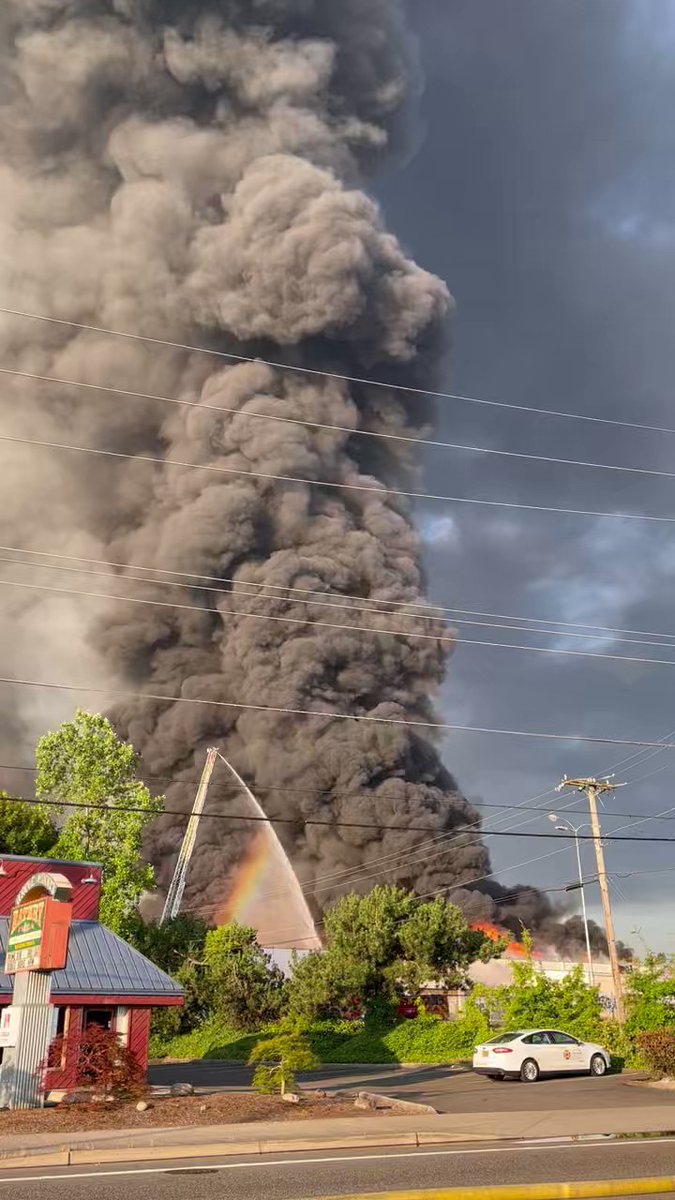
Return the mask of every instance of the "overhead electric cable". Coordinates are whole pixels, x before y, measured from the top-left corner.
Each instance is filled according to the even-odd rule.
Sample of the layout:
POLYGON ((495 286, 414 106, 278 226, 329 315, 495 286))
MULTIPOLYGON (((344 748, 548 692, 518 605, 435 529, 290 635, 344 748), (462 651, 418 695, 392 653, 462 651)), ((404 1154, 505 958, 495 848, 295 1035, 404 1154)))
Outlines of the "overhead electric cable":
POLYGON ((342 433, 352 436, 386 440, 467 453, 519 459, 569 467, 577 467, 675 479, 675 472, 630 466, 569 459, 497 448, 458 443, 317 421, 309 418, 291 417, 262 412, 249 408, 237 408, 126 389, 118 387, 39 374, 0 366, 0 374, 41 382, 166 403, 206 411, 309 428, 342 433))
MULTIPOLYGON (((263 793, 273 792, 291 796, 311 796, 315 798, 323 796, 337 799, 390 801, 395 802, 401 799, 400 795, 383 793, 369 789, 366 784, 362 789, 346 792, 340 789, 323 789, 319 791, 307 789, 299 789, 289 784, 285 786, 256 784, 255 791, 263 793)), ((482 801, 470 802, 481 809, 494 809, 500 811, 514 811, 520 813, 534 812, 540 815, 546 811, 544 807, 521 804, 496 803, 482 801)), ((178 779, 172 776, 153 776, 145 781, 147 787, 161 782, 173 785, 180 783, 191 784, 192 781, 178 779)), ((28 773, 37 773, 37 767, 33 766, 0 762, 0 770, 28 773)), ((605 815, 613 817, 637 818, 643 815, 620 810, 613 810, 605 815)), ((587 815, 587 810, 583 809, 565 807, 565 811, 573 815, 587 815)), ((629 783, 637 783, 658 772, 654 771, 629 783)), ((439 831, 439 838, 452 835, 453 830, 439 831)), ((674 816, 659 818, 668 821, 675 821, 674 816)), ((657 769, 659 772, 670 768, 672 764, 657 769)))
MULTIPOLYGON (((286 824, 300 826, 308 825, 325 827, 427 832, 438 832, 433 826, 397 825, 386 822, 359 822, 296 816, 287 817, 238 813, 231 814, 203 812, 203 819, 270 824, 286 824)), ((141 814, 159 817, 165 814, 185 817, 190 815, 183 810, 163 809, 154 814, 146 808, 140 806, 52 800, 48 798, 4 797, 14 802, 45 807, 83 809, 106 812, 113 814, 123 812, 141 814)), ((470 826, 452 832, 458 837, 467 835, 574 841, 575 835, 581 840, 594 841, 594 834, 562 834, 551 832, 530 832, 526 833, 510 830, 474 829, 470 826)), ((618 836, 613 833, 603 835, 602 841, 637 842, 666 844, 675 843, 675 837, 665 836, 618 836)), ((639 824, 655 818, 646 816, 633 824, 639 824)), ((469 842, 466 848, 480 843, 469 842)))
MULTIPOLYGON (((174 576, 178 579, 205 580, 215 583, 230 583, 238 588, 264 588, 283 593, 291 592, 303 596, 340 598, 357 601, 365 605, 388 605, 388 608, 366 608, 362 611, 373 611, 391 615, 412 617, 418 614, 390 610, 396 606, 423 610, 421 614, 426 620, 446 622, 446 618, 430 614, 428 610, 446 613, 451 623, 460 623, 455 613, 473 616, 483 616, 510 621, 526 621, 569 628, 583 628, 605 633, 620 633, 649 638, 675 638, 675 633, 653 632, 594 625, 586 622, 567 622, 535 617, 485 612, 405 600, 387 600, 333 591, 329 592, 259 581, 250 581, 229 577, 176 571, 157 566, 151 567, 134 563, 126 563, 85 557, 73 554, 68 555, 22 547, 0 545, 2 551, 72 562, 81 562, 123 570, 130 570, 174 576)), ((232 595, 232 590, 204 587, 195 583, 186 583, 154 578, 146 580, 139 577, 122 575, 115 578, 140 582, 218 592, 232 595)), ((257 599, 291 599, 286 595, 278 597, 254 593, 243 593, 257 599)), ((314 600, 310 602, 326 606, 344 608, 327 600, 314 600)), ((49 564, 35 562, 29 559, 27 565, 48 568, 49 564)), ((77 572, 78 568, 63 568, 77 572)), ((101 576, 111 578, 107 572, 101 576)))
MULTIPOLYGON (((354 625, 272 614, 265 614, 227 608, 214 608, 100 592, 85 591, 13 580, 0 579, 0 587, 13 587, 55 594, 136 604, 147 606, 215 614, 222 618, 238 617, 250 620, 267 621, 309 627, 313 626, 349 632, 356 632, 382 636, 396 636, 457 645, 469 645, 568 656, 643 664, 675 666, 675 660, 663 660, 633 655, 618 655, 607 653, 551 647, 530 646, 505 642, 495 642, 478 639, 430 634, 407 630, 354 625)), ((657 643, 638 643, 652 645, 657 643)))
POLYGON ((352 492, 376 494, 380 497, 394 496, 407 499, 471 505, 522 511, 544 512, 557 514, 621 520, 635 520, 670 524, 675 522, 675 516, 577 509, 466 497, 460 497, 390 488, 385 486, 310 479, 305 477, 190 462, 83 446, 4 434, 0 434, 0 441, 48 449, 53 449, 152 465, 204 471, 221 475, 251 478, 352 492))
MULTIPOLYGON (((219 596, 269 602, 280 601, 290 604, 332 608, 347 614, 355 612, 429 622, 438 622, 445 628, 462 625, 479 628, 492 628, 510 632, 598 641, 597 634, 522 626, 505 625, 501 623, 432 616, 419 612, 413 613, 374 608, 367 605, 340 604, 336 602, 264 595, 166 580, 112 574, 108 571, 99 571, 56 563, 40 563, 28 559, 20 560, 0 555, 0 562, 29 569, 40 569, 88 575, 114 582, 134 582, 151 586, 192 589, 219 596)), ((73 589, 50 589, 42 585, 24 584, 19 581, 6 581, 8 586, 22 586, 42 590, 62 590, 68 594, 99 597, 146 604, 161 604, 165 607, 223 614, 228 612, 219 608, 164 602, 106 593, 91 593, 73 589)), ((645 639, 660 636, 650 634, 640 638, 611 637, 612 643, 638 645, 659 648, 675 648, 675 640, 666 642, 645 639)), ((366 631, 373 633, 389 633, 412 637, 421 637, 457 644, 458 637, 418 633, 406 630, 384 630, 368 626, 366 631)), ((361 627, 337 625, 307 618, 296 621, 300 624, 315 624, 335 628, 359 629, 361 627)), ((256 616, 255 613, 230 611, 234 615, 256 616)), ((293 620, 280 615, 269 619, 293 620)))
POLYGON ((237 363, 254 363, 297 374, 330 379, 409 394, 469 403, 544 416, 585 421, 619 427, 670 434, 675 433, 675 429, 636 422, 624 421, 587 414, 547 409, 430 389, 369 378, 365 378, 294 364, 191 345, 122 330, 112 329, 43 314, 33 313, 8 307, 0 307, 0 313, 61 326, 162 346, 173 349, 202 354, 237 363))
POLYGON ((675 742, 662 743, 637 739, 626 739, 575 734, 567 735, 525 730, 514 730, 426 721, 411 719, 372 716, 367 714, 350 714, 318 709, 305 709, 210 699, 202 697, 177 696, 151 692, 62 683, 38 680, 29 680, 10 677, 0 677, 0 683, 10 686, 31 687, 95 695, 113 696, 131 701, 149 699, 165 703, 183 703, 246 711, 255 711, 285 715, 306 716, 316 719, 332 719, 416 728, 440 729, 449 731, 529 738, 537 740, 570 741, 582 743, 675 749, 675 742))

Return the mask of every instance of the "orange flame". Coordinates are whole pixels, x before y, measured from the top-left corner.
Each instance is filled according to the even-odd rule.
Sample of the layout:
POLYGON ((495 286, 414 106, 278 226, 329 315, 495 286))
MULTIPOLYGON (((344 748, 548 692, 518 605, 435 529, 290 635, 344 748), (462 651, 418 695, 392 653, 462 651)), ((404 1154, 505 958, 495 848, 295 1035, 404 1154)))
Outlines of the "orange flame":
MULTIPOLYGON (((489 939, 494 942, 512 937, 511 932, 488 922, 481 921, 471 924, 471 930, 482 932, 489 939)), ((526 949, 519 941, 512 940, 509 941, 505 952, 508 956, 517 957, 526 957, 526 949)), ((533 957, 540 957, 535 951, 533 957)))

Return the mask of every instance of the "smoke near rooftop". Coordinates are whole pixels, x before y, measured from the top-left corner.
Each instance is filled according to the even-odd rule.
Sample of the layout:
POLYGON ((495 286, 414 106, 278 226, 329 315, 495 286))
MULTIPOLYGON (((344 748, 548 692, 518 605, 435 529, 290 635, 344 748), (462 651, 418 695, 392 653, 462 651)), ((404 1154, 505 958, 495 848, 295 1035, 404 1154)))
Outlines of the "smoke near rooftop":
MULTIPOLYGON (((438 379, 453 303, 445 283, 409 259, 365 189, 373 172, 403 148, 417 71, 399 0, 6 0, 1 15, 0 248, 5 266, 2 294, 14 307, 74 321, 320 369, 430 387, 438 379)), ((102 677, 170 695, 427 720, 446 668, 447 643, 376 633, 384 618, 346 606, 339 623, 373 627, 373 633, 256 621, 254 612, 327 620, 317 596, 300 605, 283 594, 252 595, 251 583, 387 602, 409 632, 442 635, 444 628, 409 607, 425 600, 420 541, 409 507, 397 497, 123 462, 4 447, 0 480, 2 540, 18 545, 237 580, 221 596, 185 591, 174 598, 218 610, 200 612, 111 604, 107 613, 83 600, 1 600, 13 631, 7 662, 73 659, 83 680, 102 677)), ((418 479, 419 464, 409 444, 351 437, 349 433, 249 418, 250 412, 414 437, 430 429, 434 412, 422 397, 246 363, 225 366, 206 355, 7 317, 0 328, 2 362, 24 370, 224 406, 236 416, 16 381, 5 386, 7 431, 131 453, 348 484, 404 486, 418 479)), ((443 835, 478 820, 428 737, 400 728, 138 700, 115 710, 116 723, 140 751, 149 776, 174 777, 169 806, 188 809, 207 745, 218 743, 271 813, 299 818, 279 832, 300 878, 324 905, 345 889, 341 872, 362 867, 358 886, 372 886, 383 855, 391 856, 386 876, 425 892, 446 887, 475 916, 519 916, 495 883, 472 892, 452 887, 490 872, 489 856, 477 835, 442 841, 414 855, 420 833, 302 826, 304 816, 427 826, 443 835)), ((208 912, 220 904, 233 865, 251 841, 247 827, 205 821, 195 855, 185 905, 208 912)), ((155 826, 147 849, 167 883, 183 825, 168 813, 155 826)), ((231 812, 237 796, 226 779, 215 777, 210 805, 231 812)), ((552 915, 547 899, 529 891, 522 914, 536 923, 552 915)), ((52 718, 51 710, 25 709, 4 737, 52 718)), ((165 589, 144 584, 142 595, 166 600, 165 589)))

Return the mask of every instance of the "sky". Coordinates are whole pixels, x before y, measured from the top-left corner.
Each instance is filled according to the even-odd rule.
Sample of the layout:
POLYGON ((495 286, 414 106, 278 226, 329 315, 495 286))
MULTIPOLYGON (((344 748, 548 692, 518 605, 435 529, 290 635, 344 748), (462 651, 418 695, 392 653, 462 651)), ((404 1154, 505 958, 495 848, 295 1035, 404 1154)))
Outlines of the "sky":
MULTIPOLYGON (((416 147, 377 182, 377 193, 393 229, 418 261, 446 279, 458 304, 443 389, 479 398, 675 429, 675 341, 672 328, 675 292, 675 9, 656 0, 427 0, 414 0, 409 9, 426 81, 416 147)), ((418 512, 426 544, 430 594, 438 604, 475 611, 674 635, 675 525, 665 522, 576 516, 428 502, 418 512)), ((438 704, 444 722, 655 742, 675 729, 675 667, 467 645, 457 645, 438 704)), ((626 762, 631 748, 455 733, 447 736, 443 756, 467 795, 476 803, 542 805, 542 816, 484 809, 485 827, 551 833, 547 811, 583 807, 583 797, 544 795, 563 777, 616 771, 616 781, 627 783, 607 800, 601 823, 606 834, 639 817, 675 810, 673 751, 647 752, 626 762)), ((526 504, 675 517, 675 480, 438 449, 426 451, 423 485, 432 492, 526 504)), ((447 441, 576 460, 675 472, 675 436, 445 400, 439 402, 438 435, 447 441)), ((617 934, 636 948, 675 951, 675 912, 669 898, 675 881, 675 844, 606 844, 617 934)), ((551 889, 577 877, 573 844, 494 836, 488 840, 499 876, 508 885, 522 879, 551 889)), ((463 626, 465 637, 673 661, 675 650, 620 641, 631 633, 564 637, 463 626)), ((675 821, 653 819, 625 833, 675 838, 675 821)), ((599 916, 598 887, 588 886, 590 912, 599 916)), ((585 871, 593 874, 592 846, 583 847, 585 871)))

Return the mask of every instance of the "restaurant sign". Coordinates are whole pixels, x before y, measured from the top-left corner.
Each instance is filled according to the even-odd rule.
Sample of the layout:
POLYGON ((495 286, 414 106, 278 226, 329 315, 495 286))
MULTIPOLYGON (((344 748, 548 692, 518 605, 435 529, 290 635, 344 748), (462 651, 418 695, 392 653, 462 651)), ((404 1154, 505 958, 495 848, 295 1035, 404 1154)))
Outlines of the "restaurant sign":
POLYGON ((5 963, 5 973, 10 974, 22 971, 59 969, 65 966, 72 905, 61 903, 48 896, 43 897, 19 905, 12 910, 9 921, 7 951, 5 963))

